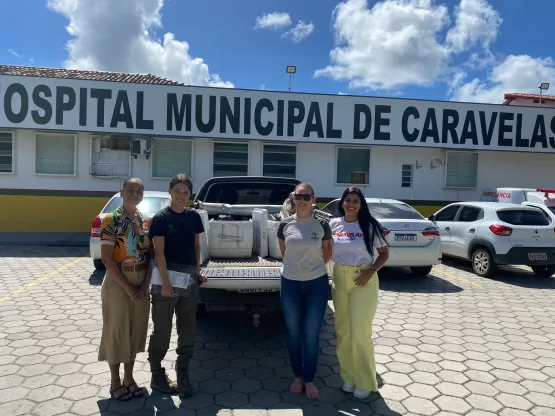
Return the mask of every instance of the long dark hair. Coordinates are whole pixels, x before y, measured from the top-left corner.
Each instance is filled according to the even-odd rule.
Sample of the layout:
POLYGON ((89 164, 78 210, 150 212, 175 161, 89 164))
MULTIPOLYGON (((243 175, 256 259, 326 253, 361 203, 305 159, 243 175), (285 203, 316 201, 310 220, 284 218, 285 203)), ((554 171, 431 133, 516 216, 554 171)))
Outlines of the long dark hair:
POLYGON ((373 254, 373 244, 377 232, 379 239, 380 237, 387 246, 385 234, 382 226, 371 214, 362 191, 357 186, 351 186, 345 190, 338 205, 338 209, 342 217, 345 213, 343 206, 343 202, 347 196, 353 194, 357 195, 360 199, 361 206, 358 215, 358 220, 364 236, 364 241, 369 253, 373 254))

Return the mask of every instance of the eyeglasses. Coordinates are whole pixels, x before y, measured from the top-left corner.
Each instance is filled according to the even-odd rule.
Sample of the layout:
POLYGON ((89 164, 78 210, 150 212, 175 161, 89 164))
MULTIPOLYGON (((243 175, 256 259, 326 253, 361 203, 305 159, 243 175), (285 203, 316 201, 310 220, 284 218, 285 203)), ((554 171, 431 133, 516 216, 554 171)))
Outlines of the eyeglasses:
POLYGON ((296 200, 302 200, 309 201, 311 200, 313 196, 310 194, 294 194, 295 201, 296 200))

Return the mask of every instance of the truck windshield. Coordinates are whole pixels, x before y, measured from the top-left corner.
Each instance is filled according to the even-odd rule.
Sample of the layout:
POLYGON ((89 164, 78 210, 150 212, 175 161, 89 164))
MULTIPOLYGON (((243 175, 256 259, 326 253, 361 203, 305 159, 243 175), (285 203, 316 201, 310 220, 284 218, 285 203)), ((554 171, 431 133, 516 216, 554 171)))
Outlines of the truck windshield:
MULTIPOLYGON (((169 205, 170 201, 169 195, 167 198, 163 197, 144 197, 140 204, 137 207, 140 212, 145 213, 155 213, 169 205)), ((103 211, 103 213, 111 212, 117 208, 123 201, 121 197, 116 197, 110 201, 103 211)))
POLYGON ((235 204, 246 205, 282 205, 289 195, 295 188, 295 184, 265 183, 247 183, 236 182, 232 183, 216 183, 210 186, 206 194, 206 198, 201 198, 202 202, 211 203, 221 203, 233 205, 235 204))

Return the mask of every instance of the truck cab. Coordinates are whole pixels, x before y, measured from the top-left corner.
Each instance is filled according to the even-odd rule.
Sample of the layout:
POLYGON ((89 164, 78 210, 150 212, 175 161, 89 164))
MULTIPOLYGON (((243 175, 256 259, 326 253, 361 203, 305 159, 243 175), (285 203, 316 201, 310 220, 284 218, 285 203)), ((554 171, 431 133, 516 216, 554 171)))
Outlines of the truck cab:
POLYGON ((484 190, 479 201, 486 202, 498 202, 511 203, 539 208, 554 225, 555 223, 555 189, 531 188, 488 188, 484 190))

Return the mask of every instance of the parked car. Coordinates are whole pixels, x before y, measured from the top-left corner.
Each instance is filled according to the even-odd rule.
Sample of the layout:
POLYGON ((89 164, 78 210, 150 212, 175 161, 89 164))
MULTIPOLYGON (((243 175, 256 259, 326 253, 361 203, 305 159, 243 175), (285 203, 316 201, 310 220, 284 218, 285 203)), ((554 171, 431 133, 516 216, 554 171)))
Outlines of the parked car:
MULTIPOLYGON (((371 213, 380 223, 384 227, 390 255, 386 267, 409 267, 412 273, 419 276, 425 276, 431 272, 433 265, 441 263, 441 244, 438 230, 435 224, 424 217, 412 207, 404 202, 392 199, 366 198, 366 202, 371 213)), ((321 211, 333 217, 337 217, 341 215, 338 210, 340 199, 335 199, 324 207, 321 211)))
POLYGON ((438 226, 440 233, 442 255, 470 260, 475 274, 485 277, 494 274, 498 265, 529 265, 536 275, 549 277, 555 274, 555 228, 549 218, 540 208, 512 203, 490 202, 461 202, 448 205, 428 218, 438 226))
MULTIPOLYGON (((92 222, 90 237, 90 255, 96 269, 103 269, 104 265, 101 259, 100 240, 100 229, 102 221, 106 215, 116 209, 123 202, 119 192, 110 199, 98 215, 92 222)), ((170 201, 170 196, 167 192, 145 191, 142 202, 138 205, 138 208, 146 219, 151 219, 155 213, 169 205, 170 201)))

